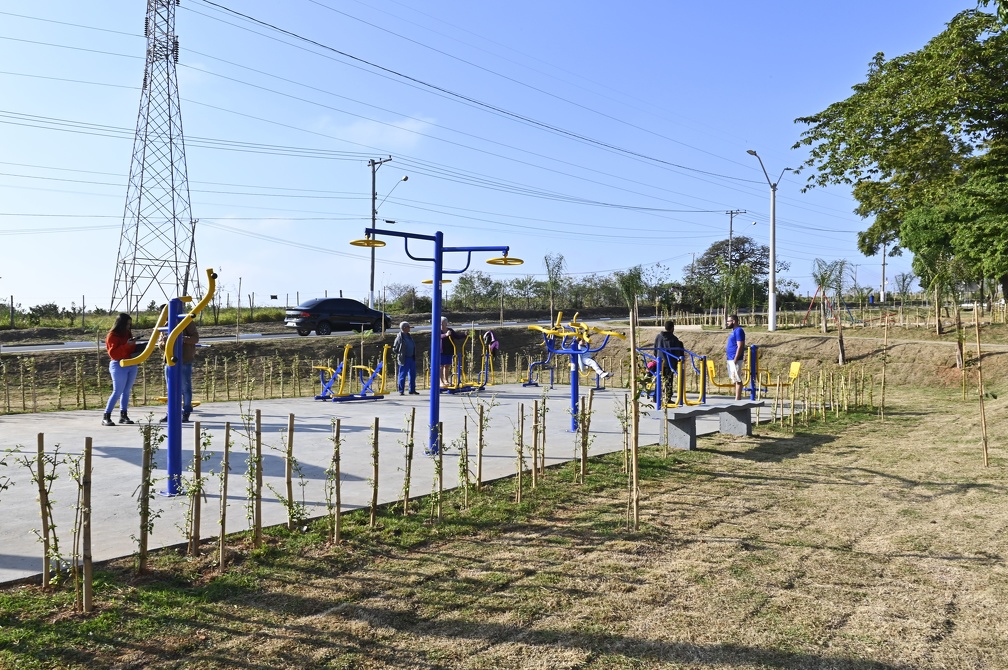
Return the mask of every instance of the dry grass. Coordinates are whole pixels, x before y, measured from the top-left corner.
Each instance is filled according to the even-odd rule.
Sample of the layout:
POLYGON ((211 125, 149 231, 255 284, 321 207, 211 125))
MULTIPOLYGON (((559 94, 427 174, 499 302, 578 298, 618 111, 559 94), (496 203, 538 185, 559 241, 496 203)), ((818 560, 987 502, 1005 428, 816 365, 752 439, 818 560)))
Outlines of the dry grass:
MULTIPOLYGON (((109 665, 122 668, 751 668, 1003 668, 1008 657, 1008 575, 1005 568, 1008 516, 1004 506, 1006 453, 1001 440, 988 469, 982 468, 972 405, 950 404, 947 393, 901 393, 891 420, 845 424, 791 436, 764 427, 753 439, 703 438, 700 451, 663 462, 654 455, 645 459, 644 524, 640 533, 622 531, 624 499, 619 489, 596 492, 544 518, 406 552, 391 551, 340 574, 288 572, 278 564, 270 579, 232 597, 199 607, 205 627, 198 636, 173 636, 170 625, 139 648, 103 656, 109 665)), ((989 403, 992 433, 1003 435, 1008 423, 1003 399, 989 403)))

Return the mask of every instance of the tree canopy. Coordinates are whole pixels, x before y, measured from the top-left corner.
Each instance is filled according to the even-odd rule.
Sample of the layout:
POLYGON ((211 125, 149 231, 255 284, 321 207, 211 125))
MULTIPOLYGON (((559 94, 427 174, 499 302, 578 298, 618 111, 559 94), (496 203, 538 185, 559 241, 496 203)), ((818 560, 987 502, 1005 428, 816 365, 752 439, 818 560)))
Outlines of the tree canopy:
MULTIPOLYGON (((795 147, 809 146, 809 156, 801 169, 811 169, 805 189, 831 184, 851 184, 859 215, 875 220, 858 238, 860 250, 874 256, 884 244, 897 254, 902 247, 915 253, 915 270, 926 280, 930 271, 926 259, 945 255, 966 269, 973 278, 997 277, 1008 290, 1008 192, 1004 187, 1008 172, 1008 44, 1006 24, 993 15, 971 9, 955 16, 943 32, 917 51, 888 60, 879 52, 869 66, 866 81, 853 87, 854 94, 814 115, 795 120, 809 126, 795 147)), ((995 1, 998 11, 1005 15, 1006 3, 995 1)))

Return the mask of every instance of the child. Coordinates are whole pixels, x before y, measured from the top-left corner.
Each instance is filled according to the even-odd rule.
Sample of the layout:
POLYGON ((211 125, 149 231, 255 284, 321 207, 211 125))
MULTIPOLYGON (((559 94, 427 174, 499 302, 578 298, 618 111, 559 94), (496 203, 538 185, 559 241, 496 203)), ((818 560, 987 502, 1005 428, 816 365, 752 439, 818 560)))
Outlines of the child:
POLYGON ((589 352, 589 343, 587 338, 578 336, 578 344, 583 345, 584 351, 578 357, 579 370, 583 371, 585 367, 592 369, 598 375, 601 380, 612 376, 611 372, 604 371, 599 365, 591 356, 589 352))

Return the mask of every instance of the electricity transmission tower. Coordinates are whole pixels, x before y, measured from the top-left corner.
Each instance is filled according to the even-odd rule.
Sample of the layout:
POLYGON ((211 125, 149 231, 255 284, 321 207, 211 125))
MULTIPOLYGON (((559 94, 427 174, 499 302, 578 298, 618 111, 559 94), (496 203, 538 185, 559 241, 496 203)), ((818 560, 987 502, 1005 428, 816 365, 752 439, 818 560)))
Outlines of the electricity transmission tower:
POLYGON ((192 219, 176 70, 179 53, 179 43, 174 31, 176 0, 147 0, 145 35, 147 39, 146 62, 111 304, 111 310, 134 312, 144 308, 143 301, 147 296, 159 303, 188 294, 191 279, 198 290, 194 236, 196 220, 192 219))

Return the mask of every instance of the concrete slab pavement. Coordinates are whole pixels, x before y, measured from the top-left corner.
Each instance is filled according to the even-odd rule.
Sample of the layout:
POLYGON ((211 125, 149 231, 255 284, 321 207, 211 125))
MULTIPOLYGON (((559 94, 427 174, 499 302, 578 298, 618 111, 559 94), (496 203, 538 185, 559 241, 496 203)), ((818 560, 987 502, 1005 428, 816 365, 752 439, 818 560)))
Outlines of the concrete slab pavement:
MULTIPOLYGON (((416 409, 415 448, 410 489, 411 497, 431 493, 434 479, 434 461, 422 453, 427 443, 428 395, 400 396, 396 392, 381 400, 332 403, 307 398, 203 403, 192 416, 211 437, 210 457, 201 467, 218 475, 207 481, 200 531, 204 538, 219 536, 220 476, 225 421, 231 421, 232 437, 227 503, 227 532, 247 529, 245 476, 251 436, 244 432, 242 416, 261 412, 263 437, 264 525, 286 524, 287 514, 278 494, 285 495, 285 436, 289 414, 295 415, 294 454, 301 467, 301 478, 295 474, 294 497, 306 505, 309 517, 325 514, 324 486, 332 455, 331 426, 333 419, 341 419, 341 486, 343 511, 365 507, 371 502, 371 432, 375 417, 379 419, 379 498, 382 503, 401 499, 404 481, 406 429, 411 411, 416 409)), ((39 432, 44 435, 45 453, 80 454, 86 437, 93 437, 93 556, 98 561, 134 554, 139 527, 137 492, 141 476, 142 437, 139 419, 155 422, 163 415, 163 406, 131 408, 130 415, 139 425, 102 427, 100 410, 0 416, 0 452, 16 449, 34 457, 39 432)), ((547 405, 546 461, 549 466, 572 458, 575 436, 570 431, 570 390, 564 385, 551 390, 514 384, 489 387, 479 394, 442 395, 440 415, 444 426, 444 487, 458 485, 458 449, 451 445, 462 435, 464 417, 468 417, 471 469, 474 473, 479 403, 489 419, 483 459, 485 481, 512 475, 516 468, 515 436, 521 403, 525 405, 526 435, 530 435, 532 404, 545 396, 547 405)), ((0 483, 8 476, 13 485, 0 493, 0 584, 41 573, 41 547, 34 529, 40 528, 37 488, 15 454, 6 456, 6 466, 0 466, 0 483)), ((591 431, 594 435, 592 455, 621 450, 622 431, 616 414, 624 405, 625 390, 612 388, 595 394, 591 431)), ((157 515, 149 547, 156 548, 184 542, 184 498, 157 497, 151 504, 157 515)), ((63 463, 51 490, 61 554, 69 556, 76 486, 63 463)), ((660 415, 652 414, 641 421, 641 444, 657 443, 661 433, 660 415)), ((183 430, 183 464, 192 463, 195 424, 189 423, 183 430)), ((164 489, 166 455, 163 450, 156 455, 158 490, 164 489)), ((718 431, 717 417, 698 421, 698 435, 718 431)))

